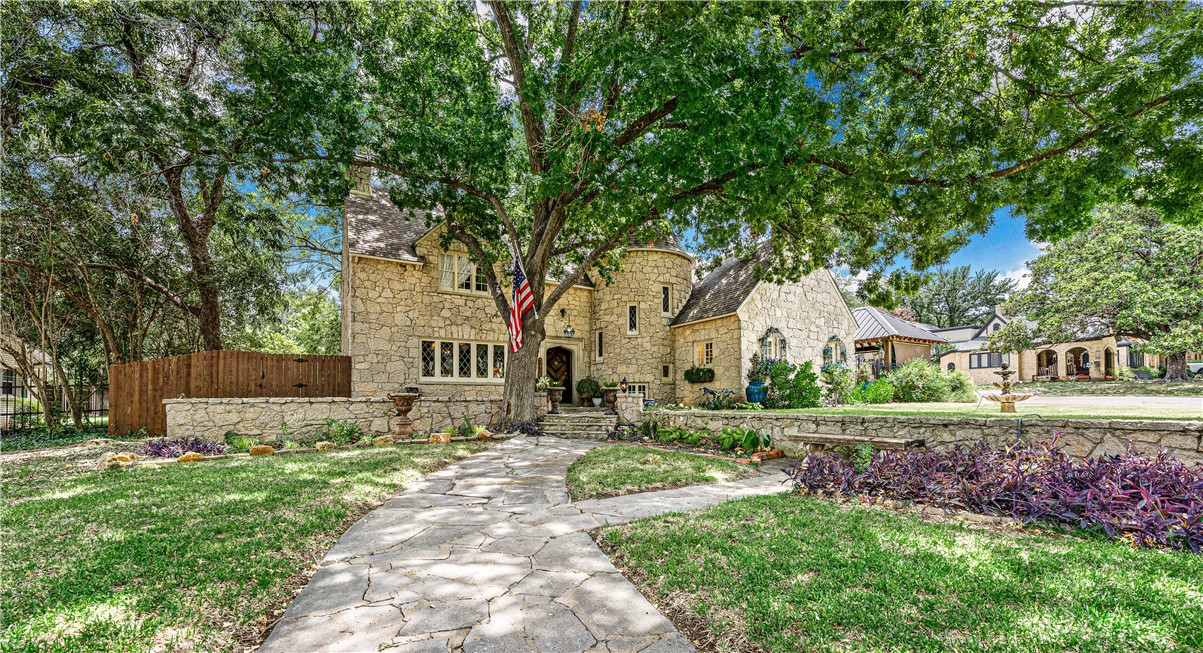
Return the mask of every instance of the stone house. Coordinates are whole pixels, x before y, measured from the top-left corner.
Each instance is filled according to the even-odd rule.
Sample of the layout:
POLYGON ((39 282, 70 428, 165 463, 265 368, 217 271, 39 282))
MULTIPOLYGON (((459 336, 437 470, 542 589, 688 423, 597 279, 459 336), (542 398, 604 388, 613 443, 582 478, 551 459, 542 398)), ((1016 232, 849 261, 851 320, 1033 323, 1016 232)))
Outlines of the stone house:
MULTIPOLYGON (((565 402, 578 401, 574 382, 586 376, 615 382, 625 378, 631 387, 659 403, 697 402, 702 385, 735 390, 741 398, 752 354, 822 364, 825 352, 846 352, 857 325, 828 270, 818 270, 793 283, 777 284, 756 280, 755 265, 773 253, 767 242, 751 260, 729 260, 695 284, 696 261, 671 235, 654 242, 631 243, 611 282, 587 280, 570 289, 547 316, 546 338, 540 345, 540 365, 548 376, 565 382, 565 402), (707 384, 686 383, 683 372, 694 366, 713 368, 715 379, 707 384)), ((501 397, 508 354, 506 325, 465 247, 456 241, 442 247, 443 225, 425 215, 404 215, 365 177, 358 178, 345 207, 342 270, 343 353, 352 358, 352 396, 381 397, 403 386, 419 386, 424 396, 487 400, 501 397)), ((500 279, 509 271, 497 270, 500 279)))

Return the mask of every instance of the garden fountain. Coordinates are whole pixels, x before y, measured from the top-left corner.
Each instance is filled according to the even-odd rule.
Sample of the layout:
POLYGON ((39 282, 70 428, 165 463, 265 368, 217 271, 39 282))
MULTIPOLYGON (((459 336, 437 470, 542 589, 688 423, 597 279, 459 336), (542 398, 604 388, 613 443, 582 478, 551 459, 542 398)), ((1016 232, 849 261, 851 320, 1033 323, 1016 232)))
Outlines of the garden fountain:
POLYGON ((992 384, 1001 390, 1000 394, 984 395, 985 400, 993 401, 1000 404, 1000 412, 1005 413, 1015 413, 1015 403, 1026 400, 1035 395, 1031 394, 1012 394, 1010 390, 1013 384, 1010 378, 1016 372, 1009 370, 1009 363, 1002 363, 1000 370, 993 373, 1002 376, 1002 381, 992 384))

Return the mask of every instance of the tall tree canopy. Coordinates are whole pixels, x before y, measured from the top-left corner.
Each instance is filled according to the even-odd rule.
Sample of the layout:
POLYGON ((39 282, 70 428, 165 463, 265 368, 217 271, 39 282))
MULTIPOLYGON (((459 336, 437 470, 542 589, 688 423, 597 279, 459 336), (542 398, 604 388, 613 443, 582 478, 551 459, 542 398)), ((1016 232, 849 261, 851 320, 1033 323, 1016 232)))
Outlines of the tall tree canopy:
POLYGON ((917 321, 940 327, 980 324, 990 317, 996 306, 1002 304, 1016 288, 1017 284, 1014 280, 1000 277, 999 272, 992 270, 980 270, 971 273, 969 266, 951 267, 940 267, 926 277, 919 291, 903 301, 911 310, 917 321))
MULTIPOLYGON (((290 189, 300 173, 309 175, 305 189, 335 203, 347 192, 346 166, 359 159, 378 170, 400 208, 444 208, 451 230, 481 264, 508 261, 511 246, 520 253, 542 317, 583 274, 611 270, 625 244, 661 228, 694 229, 706 250, 747 251, 757 238, 771 234, 776 255, 764 275, 791 279, 824 264, 869 270, 868 296, 879 286, 905 288, 907 279, 881 273, 900 256, 925 270, 989 227, 993 209, 1010 204, 1028 218, 1029 235, 1046 240, 1086 226, 1092 205, 1118 196, 1154 205, 1171 219, 1189 222, 1201 219, 1200 12, 1187 3, 694 3, 478 2, 462 0, 442 3, 232 3, 61 6, 44 16, 34 42, 46 54, 9 85, 15 98, 45 98, 45 124, 60 150, 82 153, 97 165, 130 166, 131 178, 151 180, 169 200, 189 248, 202 306, 214 303, 203 283, 211 269, 188 229, 207 225, 225 195, 255 184, 290 189), (549 273, 566 283, 545 288, 549 273)), ((526 346, 510 360, 505 396, 515 419, 531 418, 537 351, 546 325, 532 315, 523 323, 526 346)), ((484 265, 500 316, 509 315, 504 285, 484 265)))
MULTIPOLYGON (((609 266, 630 235, 657 225, 696 230, 705 249, 747 248, 760 235, 771 234, 776 255, 765 276, 790 279, 819 266, 840 263, 862 270, 905 255, 920 269, 941 262, 972 235, 988 229, 993 209, 1010 204, 1028 218, 1029 235, 1047 239, 1083 227, 1090 207, 1103 198, 1138 195, 1177 220, 1199 219, 1201 80, 1196 55, 1203 47, 1198 11, 1183 3, 1084 4, 1064 3, 489 3, 467 2, 347 6, 263 21, 260 80, 288 101, 274 103, 267 120, 284 133, 307 115, 330 116, 317 132, 301 131, 285 161, 319 156, 344 165, 360 154, 388 180, 394 201, 404 208, 445 208, 451 230, 483 264, 508 259, 507 242, 519 249, 542 316, 572 283, 544 288, 547 273, 573 283, 592 268, 609 266), (332 57, 345 60, 344 73, 333 74, 332 57)), ((533 317, 524 323, 526 346, 511 360, 505 398, 517 419, 532 416, 537 349, 545 324, 533 317)), ((500 316, 509 314, 501 282, 488 275, 500 316)), ((286 14, 292 9, 275 5, 264 12, 286 14)))
POLYGON ((1092 228, 1051 245, 1045 253, 1030 263, 1032 283, 1006 305, 1009 311, 1037 323, 1036 335, 1047 341, 1060 342, 1078 337, 1083 333, 1103 331, 1146 341, 1138 347, 1143 351, 1167 355, 1167 380, 1186 380, 1186 352, 1203 351, 1203 225, 1177 225, 1161 220, 1156 210, 1124 206, 1101 206, 1095 213, 1092 228))

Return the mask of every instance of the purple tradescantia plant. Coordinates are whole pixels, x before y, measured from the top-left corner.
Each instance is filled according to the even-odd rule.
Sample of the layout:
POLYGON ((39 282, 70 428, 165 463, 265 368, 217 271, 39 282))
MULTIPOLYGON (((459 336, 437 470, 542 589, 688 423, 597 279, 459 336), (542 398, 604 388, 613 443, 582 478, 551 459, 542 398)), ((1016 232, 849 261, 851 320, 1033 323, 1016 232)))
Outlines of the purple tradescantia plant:
POLYGON ((1163 451, 1155 455, 1139 455, 1130 448, 1126 453, 1076 461, 1058 447, 1058 437, 995 450, 985 442, 943 450, 878 451, 860 474, 852 463, 838 456, 812 455, 784 472, 802 490, 824 496, 845 495, 919 502, 939 507, 1010 517, 1024 523, 1068 524, 1084 529, 1101 531, 1111 537, 1130 539, 1139 546, 1177 548, 1203 554, 1203 463, 1186 464, 1163 451))
POLYGON ((176 458, 187 452, 196 452, 205 456, 223 454, 226 446, 224 442, 195 437, 181 437, 172 439, 163 438, 147 440, 144 446, 144 454, 149 457, 156 458, 176 458))

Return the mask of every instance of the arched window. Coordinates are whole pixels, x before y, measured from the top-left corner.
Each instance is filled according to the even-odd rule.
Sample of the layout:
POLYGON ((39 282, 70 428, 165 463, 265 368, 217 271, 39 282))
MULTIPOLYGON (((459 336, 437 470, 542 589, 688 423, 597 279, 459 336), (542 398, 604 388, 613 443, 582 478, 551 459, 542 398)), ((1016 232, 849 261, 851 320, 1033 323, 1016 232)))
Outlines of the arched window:
POLYGON ((784 337, 777 328, 773 327, 766 330, 764 335, 759 341, 761 359, 786 359, 786 341, 784 337))
POLYGON ((952 372, 950 371, 955 371, 956 367, 954 362, 949 362, 947 365, 947 371, 952 372))
POLYGON ((997 323, 993 325, 992 331, 996 331, 995 332, 1000 330, 1002 325, 999 323, 997 323))
POLYGON ((823 350, 823 366, 835 363, 847 363, 847 352, 846 347, 839 337, 834 335, 829 338, 823 350))

